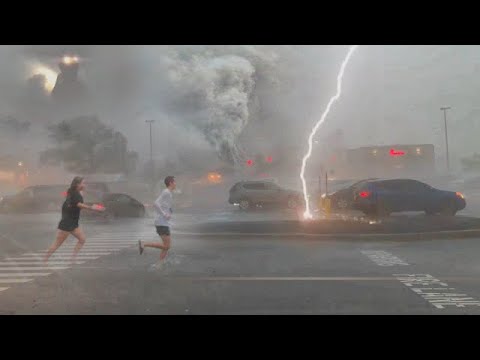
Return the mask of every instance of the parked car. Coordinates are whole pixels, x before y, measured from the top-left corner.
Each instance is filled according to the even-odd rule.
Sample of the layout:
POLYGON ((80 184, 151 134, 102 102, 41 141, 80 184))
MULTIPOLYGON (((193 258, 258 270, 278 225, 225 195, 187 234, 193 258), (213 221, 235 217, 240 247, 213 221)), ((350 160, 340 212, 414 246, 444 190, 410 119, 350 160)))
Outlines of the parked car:
POLYGON ((391 180, 378 180, 366 181, 356 186, 354 190, 354 195, 353 208, 361 211, 367 215, 388 215, 395 212, 416 211, 422 211, 429 215, 440 214, 448 216, 454 216, 458 211, 463 210, 466 206, 466 201, 464 196, 459 192, 440 190, 419 181, 408 179, 395 179, 391 180))
POLYGON ((241 210, 248 210, 257 206, 270 205, 274 205, 286 207, 290 209, 295 209, 302 205, 303 201, 302 194, 296 191, 284 189, 275 183, 270 181, 246 181, 237 183, 229 190, 229 204, 238 204, 241 210))
POLYGON ((66 185, 40 185, 26 188, 15 195, 3 197, 0 201, 0 211, 6 213, 30 213, 39 212, 60 211, 65 197, 68 186, 66 185))
POLYGON ((374 180, 376 179, 368 179, 354 182, 349 184, 349 186, 340 189, 328 195, 324 195, 324 197, 328 197, 331 201, 331 210, 343 211, 352 209, 354 201, 355 190, 365 182, 374 180))
POLYGON ((107 193, 100 198, 90 195, 85 195, 84 198, 85 204, 90 205, 96 204, 105 207, 105 212, 82 211, 82 217, 89 219, 101 219, 124 218, 128 217, 133 218, 144 218, 146 213, 145 207, 142 203, 130 196, 125 194, 117 194, 107 193))

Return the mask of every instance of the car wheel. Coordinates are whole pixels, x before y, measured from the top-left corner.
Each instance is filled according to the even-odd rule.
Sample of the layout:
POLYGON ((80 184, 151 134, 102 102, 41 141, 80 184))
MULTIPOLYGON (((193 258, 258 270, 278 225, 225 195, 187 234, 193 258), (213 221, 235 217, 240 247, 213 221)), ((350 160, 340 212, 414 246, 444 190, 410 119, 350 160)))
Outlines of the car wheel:
POLYGON ((370 210, 367 211, 367 210, 363 211, 362 211, 366 217, 370 218, 375 217, 376 217, 376 211, 370 210))
POLYGON ((336 207, 340 210, 347 210, 350 206, 350 204, 348 200, 344 199, 339 199, 336 203, 336 207))
POLYGON ((13 207, 12 206, 8 204, 4 204, 1 208, 0 211, 3 213, 9 213, 13 211, 13 207))
POLYGON ((453 204, 449 203, 444 204, 440 212, 441 215, 446 216, 455 216, 457 211, 453 204))
POLYGON ((110 211, 106 211, 104 214, 104 220, 108 222, 111 221, 113 221, 115 219, 115 215, 114 213, 110 211))
POLYGON ((239 206, 241 210, 245 211, 249 210, 251 205, 249 200, 245 199, 244 199, 240 201, 239 206))
POLYGON ((144 218, 145 216, 145 210, 144 208, 140 208, 138 211, 137 216, 139 218, 144 218))
POLYGON ((288 208, 294 210, 292 209, 297 209, 298 207, 298 202, 296 198, 294 197, 290 197, 288 200, 287 204, 288 208))
POLYGON ((391 213, 391 212, 383 201, 379 201, 377 204, 376 214, 380 217, 389 217, 391 213))
POLYGON ((51 202, 47 204, 47 209, 50 213, 51 212, 58 210, 57 204, 53 202, 51 202))

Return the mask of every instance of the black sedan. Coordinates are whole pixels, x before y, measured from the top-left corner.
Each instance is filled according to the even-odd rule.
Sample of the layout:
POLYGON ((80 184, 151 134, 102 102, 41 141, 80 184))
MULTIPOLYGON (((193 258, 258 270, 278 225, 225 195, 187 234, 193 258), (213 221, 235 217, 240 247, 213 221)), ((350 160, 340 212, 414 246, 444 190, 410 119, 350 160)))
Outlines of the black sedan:
POLYGON ((353 205, 355 192, 356 189, 363 184, 368 181, 374 180, 376 179, 365 179, 367 180, 358 181, 345 188, 340 189, 328 195, 328 197, 331 201, 331 207, 333 210, 340 211, 351 210, 353 205))
POLYGON ((99 205, 105 208, 105 212, 98 212, 82 211, 82 217, 89 218, 101 218, 105 219, 120 218, 144 218, 146 213, 145 207, 141 202, 125 194, 114 194, 110 193, 103 196, 101 200, 99 200, 92 196, 85 196, 85 203, 88 205, 99 205))

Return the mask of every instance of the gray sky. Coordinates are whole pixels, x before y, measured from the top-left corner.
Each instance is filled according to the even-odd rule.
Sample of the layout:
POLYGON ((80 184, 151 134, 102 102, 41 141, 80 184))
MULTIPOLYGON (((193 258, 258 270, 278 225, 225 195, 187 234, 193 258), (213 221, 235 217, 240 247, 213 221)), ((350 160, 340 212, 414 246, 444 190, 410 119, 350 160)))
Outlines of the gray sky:
MULTIPOLYGON (((329 98, 335 92, 335 79, 341 62, 347 51, 347 46, 66 46, 0 46, 0 103, 3 114, 14 114, 35 124, 39 130, 46 123, 78 114, 98 114, 102 120, 125 132, 133 149, 144 155, 148 152, 145 118, 155 118, 156 153, 160 157, 165 155, 168 146, 176 153, 192 154, 221 152, 222 143, 232 144, 244 130, 243 140, 247 147, 256 146, 257 138, 267 138, 270 143, 296 145, 303 144, 310 128, 320 116, 329 98), (56 61, 65 53, 79 54, 83 59, 81 75, 93 98, 89 106, 67 112, 59 112, 50 105, 40 106, 26 96, 26 82, 33 66, 43 65, 57 72, 56 61)), ((345 73, 343 98, 336 104, 320 134, 325 134, 337 128, 344 129, 348 146, 396 143, 433 143, 440 154, 444 149, 441 106, 452 106, 449 116, 452 154, 455 158, 480 150, 477 139, 479 127, 480 46, 380 46, 360 46, 345 73)), ((42 136, 38 132, 38 142, 47 141, 42 136)))

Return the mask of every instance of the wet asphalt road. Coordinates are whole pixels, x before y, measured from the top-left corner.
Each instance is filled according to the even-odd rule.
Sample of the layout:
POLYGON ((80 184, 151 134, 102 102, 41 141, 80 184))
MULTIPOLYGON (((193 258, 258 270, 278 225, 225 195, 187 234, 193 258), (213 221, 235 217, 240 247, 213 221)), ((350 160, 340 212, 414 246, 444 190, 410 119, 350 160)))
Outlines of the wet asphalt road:
MULTIPOLYGON (((73 242, 69 242, 52 260, 48 268, 37 261, 54 236, 57 215, 40 215, 0 216, 0 314, 480 314, 480 264, 477 259, 480 252, 480 239, 403 241, 389 239, 359 240, 301 239, 293 236, 251 237, 238 236, 208 237, 182 234, 180 230, 173 233, 173 252, 165 269, 152 271, 149 266, 157 260, 158 252, 149 249, 140 257, 136 245, 137 239, 152 240, 156 238, 150 219, 116 221, 110 224, 82 223, 89 240, 76 265, 71 266, 68 261, 73 242)), ((220 212, 211 214, 177 214, 176 229, 193 222, 218 221, 259 221, 276 218, 293 219, 296 214, 244 214, 220 212)))

